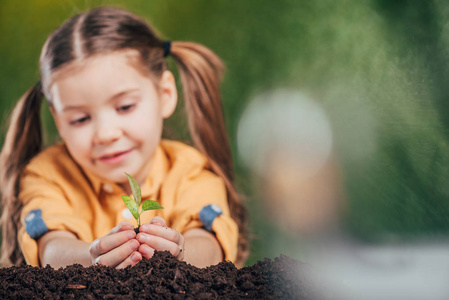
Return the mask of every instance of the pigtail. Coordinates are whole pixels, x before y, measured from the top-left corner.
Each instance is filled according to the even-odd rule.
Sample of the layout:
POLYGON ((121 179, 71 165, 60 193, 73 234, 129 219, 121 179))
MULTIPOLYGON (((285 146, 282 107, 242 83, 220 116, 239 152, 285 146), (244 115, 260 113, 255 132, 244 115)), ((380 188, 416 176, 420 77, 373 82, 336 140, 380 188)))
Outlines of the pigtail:
POLYGON ((18 102, 14 108, 10 118, 10 123, 0 155, 0 176, 2 215, 0 220, 2 228, 2 239, 0 264, 4 266, 24 263, 24 258, 20 250, 17 238, 17 234, 20 227, 20 213, 23 205, 18 201, 19 185, 20 176, 23 169, 30 160, 41 150, 42 144, 42 135, 40 115, 40 108, 43 97, 41 85, 39 81, 35 86, 28 91, 18 102))
POLYGON ((178 67, 182 84, 183 91, 189 127, 194 145, 209 159, 212 171, 224 179, 228 195, 228 199, 231 215, 238 225, 239 229, 239 248, 236 264, 241 266, 249 255, 249 244, 247 238, 247 211, 234 187, 233 161, 229 141, 227 136, 220 93, 220 84, 224 67, 222 61, 209 49, 202 45, 190 42, 172 42, 170 52, 178 67))

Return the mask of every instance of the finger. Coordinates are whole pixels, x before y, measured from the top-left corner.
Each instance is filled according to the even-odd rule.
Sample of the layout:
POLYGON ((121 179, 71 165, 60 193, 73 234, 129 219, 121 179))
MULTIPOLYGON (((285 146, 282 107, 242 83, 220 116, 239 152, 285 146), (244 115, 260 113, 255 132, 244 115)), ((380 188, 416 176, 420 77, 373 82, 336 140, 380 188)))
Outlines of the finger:
POLYGON ((134 266, 135 265, 142 260, 142 254, 136 251, 134 252, 122 262, 116 266, 117 269, 121 269, 126 267, 130 265, 130 266, 134 266))
POLYGON ((181 234, 177 231, 174 229, 166 227, 162 227, 158 225, 150 224, 145 224, 140 227, 140 233, 143 233, 160 237, 164 238, 177 244, 181 244, 182 241, 183 243, 183 238, 181 234))
POLYGON ((155 253, 155 249, 145 244, 141 244, 138 251, 140 252, 143 257, 147 259, 151 258, 154 254, 155 253))
POLYGON ((177 259, 182 261, 184 258, 185 253, 185 249, 182 245, 180 248, 179 246, 179 251, 177 256, 176 257, 177 259))
POLYGON ((115 248, 116 248, 128 241, 128 240, 135 239, 136 233, 132 230, 124 230, 126 231, 121 231, 114 234, 104 236, 100 238, 95 240, 91 245, 89 249, 89 253, 94 257, 99 256, 110 251, 115 248))
POLYGON ((119 265, 120 263, 124 261, 135 251, 137 251, 140 245, 138 241, 133 239, 118 247, 98 257, 95 262, 97 264, 115 267, 119 265))
MULTIPOLYGON (((173 256, 178 257, 182 251, 183 245, 183 243, 180 245, 164 238, 153 235, 152 235, 141 233, 137 236, 138 241, 141 243, 141 246, 146 245, 158 251, 169 251, 173 256)), ((144 257, 146 257, 145 254, 144 257)))
POLYGON ((158 225, 162 227, 166 227, 166 222, 163 218, 159 216, 154 216, 156 217, 153 217, 151 221, 148 223, 151 224, 158 225))
POLYGON ((119 223, 106 234, 107 235, 111 235, 121 231, 128 230, 134 230, 134 227, 132 223, 125 221, 123 221, 119 223))

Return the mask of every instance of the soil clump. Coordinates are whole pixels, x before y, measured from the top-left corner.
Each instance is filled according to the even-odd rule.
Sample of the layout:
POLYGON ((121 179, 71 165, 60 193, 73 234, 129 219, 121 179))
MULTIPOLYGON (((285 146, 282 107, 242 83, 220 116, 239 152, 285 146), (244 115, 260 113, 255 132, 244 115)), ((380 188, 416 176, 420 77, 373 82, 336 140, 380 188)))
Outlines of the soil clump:
POLYGON ((168 252, 156 252, 153 258, 143 260, 133 267, 118 270, 112 267, 100 266, 83 267, 77 264, 55 270, 49 266, 41 268, 24 265, 0 269, 0 299, 25 299, 147 299, 238 299, 242 298, 281 299, 323 299, 318 295, 319 286, 314 283, 310 276, 312 270, 311 266, 283 255, 272 260, 266 259, 251 266, 238 269, 230 262, 224 262, 205 268, 199 268, 177 260, 168 252))

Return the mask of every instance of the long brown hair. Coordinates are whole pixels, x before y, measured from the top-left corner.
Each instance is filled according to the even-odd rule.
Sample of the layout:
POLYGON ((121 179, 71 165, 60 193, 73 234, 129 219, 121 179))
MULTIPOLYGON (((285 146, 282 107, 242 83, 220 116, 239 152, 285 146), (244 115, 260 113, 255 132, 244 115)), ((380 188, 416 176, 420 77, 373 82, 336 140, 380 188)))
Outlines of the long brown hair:
MULTIPOLYGON (((49 87, 57 71, 71 63, 100 54, 129 49, 137 50, 143 67, 154 78, 159 78, 167 68, 165 56, 166 45, 144 20, 124 10, 108 7, 99 7, 82 14, 77 15, 68 20, 50 35, 43 48, 40 58, 41 81, 21 98, 14 108, 0 158, 0 172, 2 199, 2 229, 3 239, 1 248, 3 264, 17 264, 24 261, 17 240, 17 234, 20 224, 19 216, 22 207, 17 198, 19 190, 19 178, 24 167, 42 148, 42 132, 40 124, 40 107, 44 93, 49 100, 49 87)), ((223 65, 220 59, 209 49, 202 45, 191 42, 172 42, 170 53, 178 67, 181 80, 190 132, 195 147, 208 158, 212 171, 225 180, 231 216, 239 226, 239 243, 236 264, 242 266, 249 252, 249 244, 247 238, 247 212, 234 186, 233 161, 225 126, 219 87, 223 71, 223 65)))

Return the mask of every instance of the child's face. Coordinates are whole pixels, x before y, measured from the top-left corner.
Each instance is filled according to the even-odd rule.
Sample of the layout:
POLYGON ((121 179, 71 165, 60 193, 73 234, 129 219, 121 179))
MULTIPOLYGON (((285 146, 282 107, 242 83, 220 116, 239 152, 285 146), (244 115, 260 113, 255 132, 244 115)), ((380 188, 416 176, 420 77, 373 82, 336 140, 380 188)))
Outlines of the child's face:
POLYGON ((124 172, 130 173, 140 182, 144 180, 149 170, 152 157, 161 139, 163 120, 172 114, 176 106, 177 94, 173 76, 169 71, 164 72, 157 88, 149 77, 141 72, 130 63, 135 53, 131 50, 124 52, 117 52, 88 59, 85 63, 75 68, 66 67, 53 83, 50 90, 52 104, 51 109, 58 131, 73 158, 85 169, 104 179, 122 183, 128 182, 124 172))

